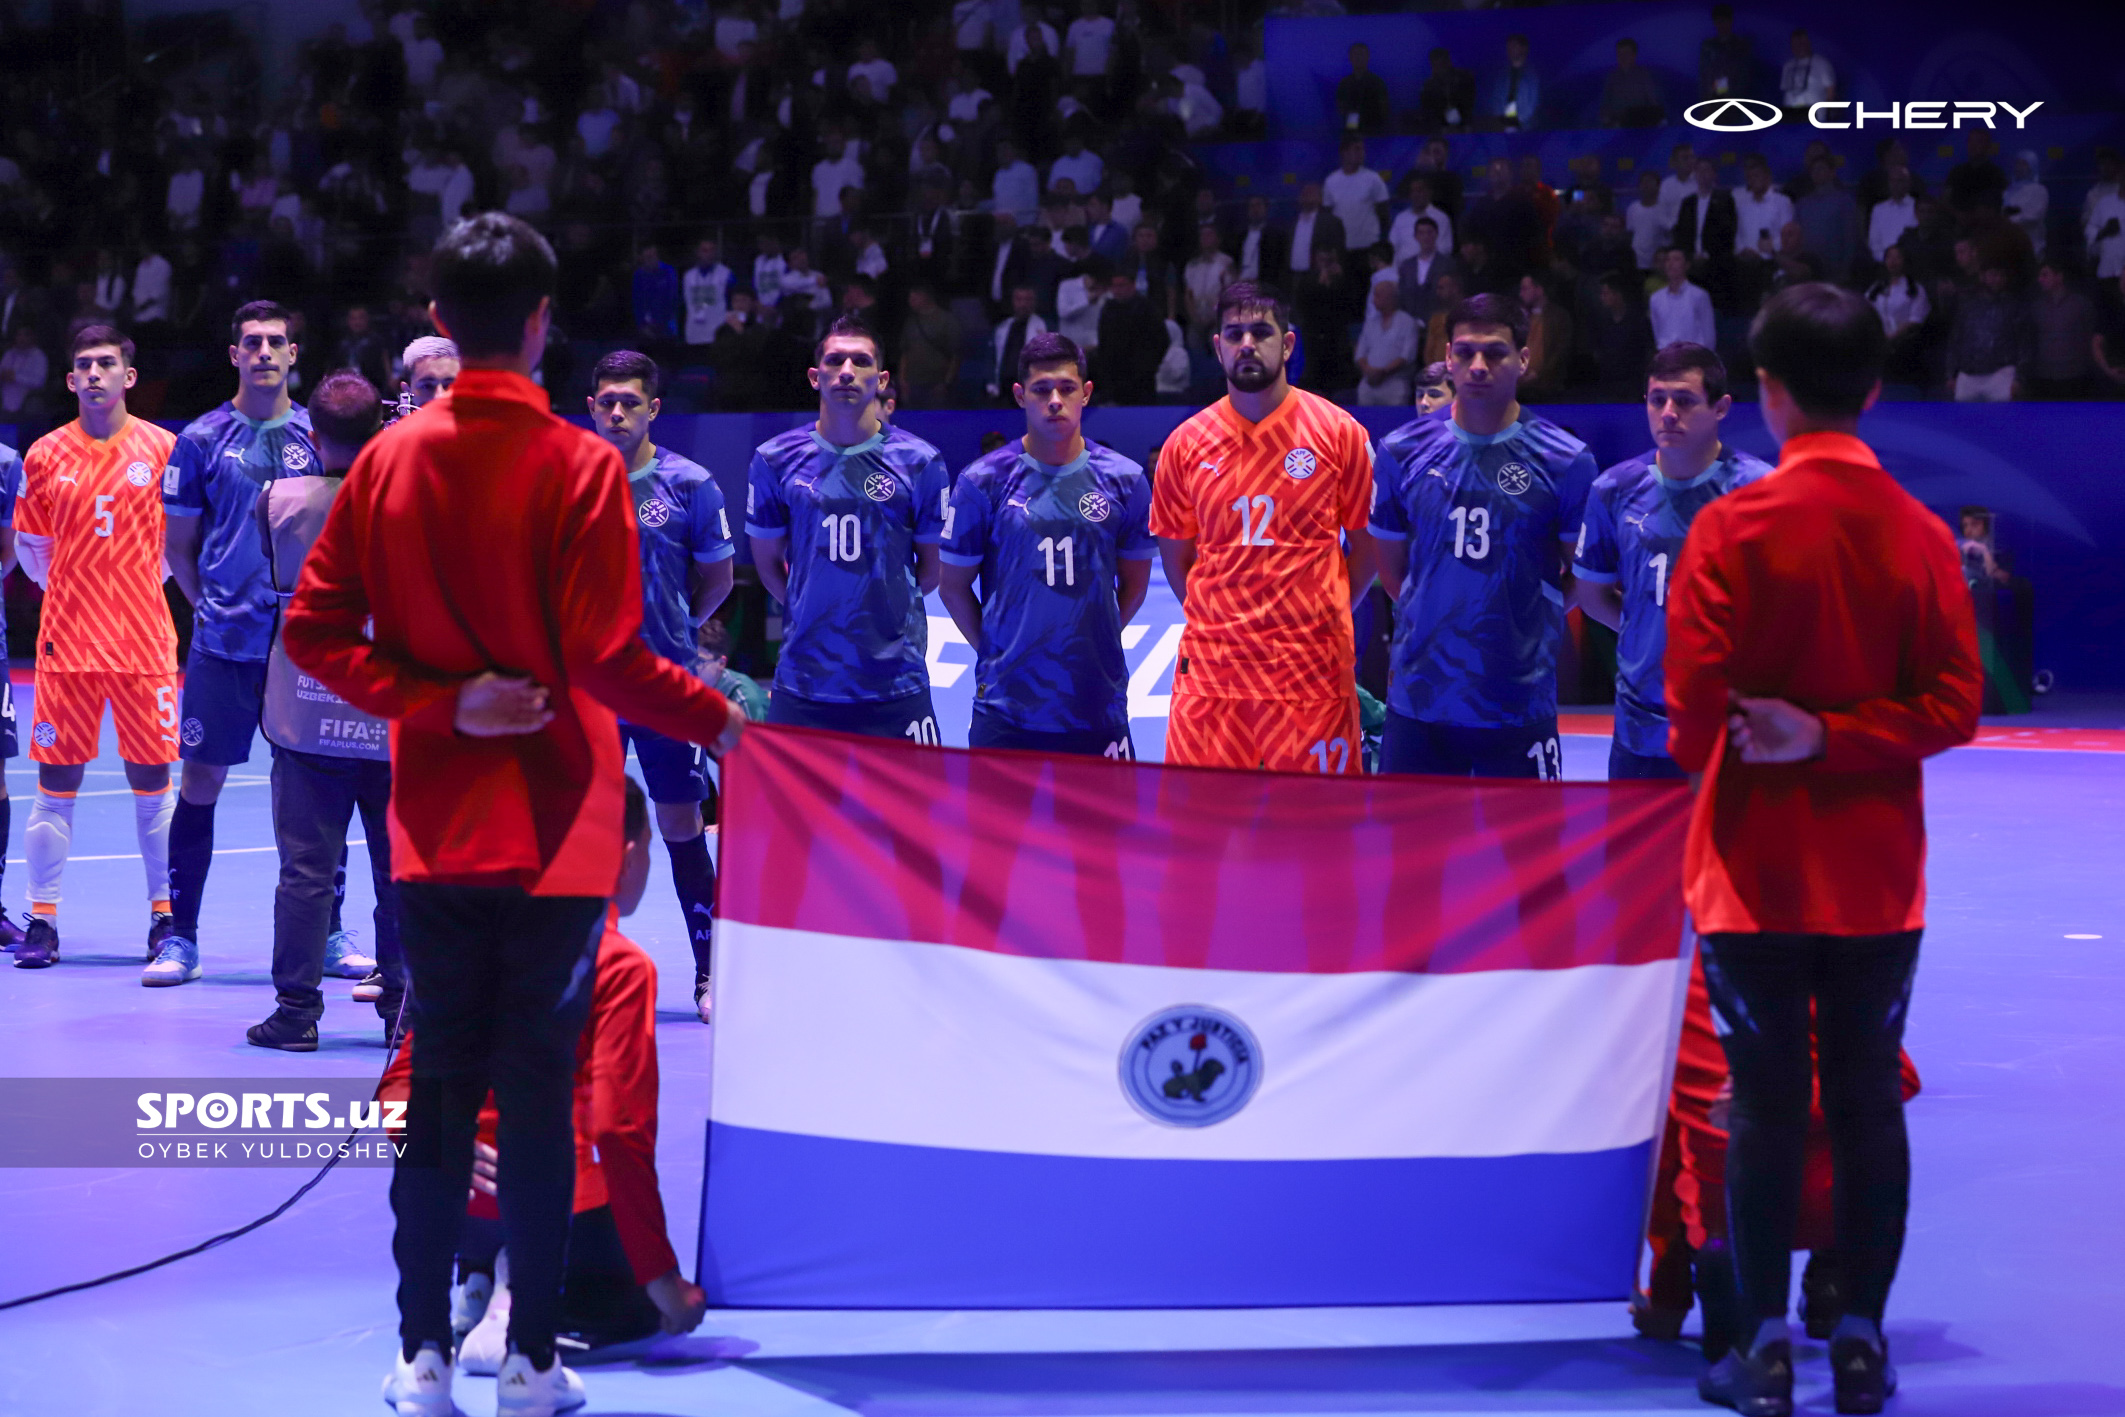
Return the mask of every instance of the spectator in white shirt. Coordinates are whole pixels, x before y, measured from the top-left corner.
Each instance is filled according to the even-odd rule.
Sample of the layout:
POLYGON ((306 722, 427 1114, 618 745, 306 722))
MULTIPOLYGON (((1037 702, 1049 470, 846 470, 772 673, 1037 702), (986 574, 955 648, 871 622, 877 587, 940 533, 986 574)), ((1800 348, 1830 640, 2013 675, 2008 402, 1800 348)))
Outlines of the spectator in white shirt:
POLYGON ((41 391, 49 376, 49 357, 37 346, 35 329, 26 322, 16 327, 11 345, 0 357, 0 411, 11 417, 26 411, 36 412, 41 401, 41 391))
POLYGON ((1080 16, 1071 23, 1066 33, 1068 72, 1077 78, 1102 78, 1108 73, 1116 21, 1101 14, 1099 0, 1081 0, 1080 16))
POLYGON ((1922 283, 1911 278, 1906 269, 1904 247, 1892 244, 1882 255, 1884 274, 1867 292, 1867 298, 1880 316, 1887 336, 1893 340, 1906 330, 1922 325, 1930 313, 1930 301, 1922 283))
POLYGON ((1717 334, 1712 304, 1707 290, 1687 281, 1688 255, 1677 247, 1662 252, 1661 262, 1666 284, 1650 296, 1648 303, 1649 315, 1656 351, 1676 342, 1687 342, 1717 349, 1717 334))
POLYGON ((866 37, 859 45, 857 62, 850 64, 847 73, 850 84, 860 76, 868 80, 873 98, 881 104, 889 101, 891 91, 897 80, 897 70, 891 62, 882 57, 877 41, 866 37))
POLYGON ((997 168, 992 179, 992 209, 997 212, 1009 212, 1021 224, 1030 224, 1038 217, 1040 204, 1038 171, 1020 155, 1017 144, 1008 138, 997 142, 997 168))
POLYGON ((1904 232, 1917 226, 1911 174, 1907 167, 1895 166, 1888 169, 1887 178, 1888 195, 1874 205, 1869 214, 1868 231, 1868 247, 1876 262, 1884 261, 1887 249, 1895 244, 1904 232))
POLYGON ((1099 321, 1108 301, 1112 266, 1101 257, 1095 257, 1085 263, 1083 274, 1063 279, 1057 290, 1058 331, 1089 351, 1097 346, 1099 321))
POLYGON ((2035 150, 2023 150, 2015 156, 2012 182, 2004 194, 2002 213, 2029 237, 2035 255, 2041 259, 2045 253, 2049 192, 2038 179, 2038 158, 2035 150))
POLYGON ((1787 195, 1771 186, 1771 174, 1767 160, 1754 153, 1744 163, 1745 184, 1733 192, 1738 220, 1734 250, 1739 256, 1772 259, 1776 253, 1778 239, 1786 224, 1795 220, 1795 207, 1787 195))
POLYGON ((1407 406, 1412 402, 1414 366, 1418 355, 1420 333, 1413 317, 1399 309, 1397 286, 1392 279, 1372 283, 1370 304, 1354 354, 1360 378, 1356 402, 1366 406, 1407 406))
POLYGON ((788 268, 779 237, 770 232, 764 232, 757 239, 757 250, 753 263, 752 287, 759 305, 772 307, 778 304, 784 279, 788 268))
POLYGON ((622 116, 613 108, 602 87, 593 85, 587 92, 576 125, 576 132, 583 142, 585 156, 594 159, 604 157, 610 150, 622 116))
POLYGON ((2083 230, 2090 254, 2096 260, 2096 276, 2107 281, 2125 272, 2125 193, 2113 190, 2092 203, 2083 230))
POLYGON ((1669 172, 1659 180, 1659 201, 1665 223, 1671 228, 1676 221, 1681 203, 1696 189, 1694 177, 1697 158, 1690 142, 1676 144, 1671 153, 1669 172))
POLYGON ((1792 57, 1784 65, 1781 82, 1782 101, 1786 108, 1803 116, 1813 104, 1834 99, 1836 86, 1834 70, 1827 60, 1814 53, 1809 35, 1803 28, 1792 32, 1790 44, 1792 57))
POLYGON ((988 48, 993 19, 993 0, 955 0, 952 11, 955 48, 963 53, 980 51, 988 48))
POLYGON ((1113 174, 1110 184, 1113 194, 1110 209, 1111 219, 1122 226, 1125 231, 1133 232, 1138 225, 1142 224, 1142 199, 1133 191, 1133 180, 1125 170, 1113 174))
POLYGON ((1437 232, 1436 251, 1450 254, 1453 248, 1451 218, 1435 203, 1429 178, 1417 171, 1405 180, 1405 208, 1394 218, 1387 237, 1394 250, 1395 265, 1399 265, 1417 253, 1416 223, 1429 217, 1437 232))
POLYGON ((696 261, 682 276, 681 285, 684 310, 684 337, 687 344, 704 346, 712 343, 728 309, 728 293, 733 274, 721 260, 718 242, 710 237, 697 242, 696 261))
POLYGON ((155 324, 169 320, 172 268, 168 260, 151 248, 143 252, 133 276, 134 323, 141 325, 155 324))
POLYGON ((1013 31, 1006 47, 1006 69, 1014 78, 1019 67, 1031 50, 1026 31, 1038 27, 1045 44, 1046 53, 1059 56, 1061 50, 1060 38, 1052 25, 1038 19, 1019 26, 1013 31))
POLYGON ((1083 133, 1075 124, 1065 134, 1063 152, 1051 165, 1048 175, 1048 186, 1052 191, 1060 180, 1066 179, 1073 183, 1075 192, 1081 194, 1097 191, 1104 176, 1104 162, 1100 155, 1085 148, 1083 133))
POLYGON ((1266 115, 1268 105, 1266 64, 1257 44, 1250 39, 1242 42, 1240 54, 1245 60, 1235 75, 1235 105, 1240 112, 1255 115, 1266 115))
POLYGON ((1327 205, 1343 224, 1346 251, 1366 250, 1381 238, 1380 209, 1390 196, 1381 174, 1365 165, 1365 143, 1360 137, 1345 140, 1341 150, 1341 167, 1327 176, 1322 185, 1322 195, 1327 205))
POLYGON ((1223 123, 1223 108, 1200 77, 1190 75, 1191 66, 1176 66, 1161 83, 1166 94, 1162 107, 1180 119, 1188 136, 1197 139, 1217 130, 1223 123))
POLYGON ((1186 309, 1190 331, 1196 344, 1207 349, 1211 332, 1215 326, 1217 303, 1226 286, 1236 279, 1236 262, 1222 249, 1220 234, 1215 224, 1205 223, 1198 227, 1198 250, 1187 263, 1184 273, 1186 309))
POLYGON ((888 259, 884 249, 866 227, 852 227, 850 233, 850 243, 855 252, 854 268, 857 273, 875 281, 883 278, 888 268, 888 259))
POLYGON ((826 142, 826 154, 814 166, 811 177, 814 195, 814 215, 821 220, 836 217, 841 213, 841 192, 846 186, 861 190, 864 185, 864 171, 860 160, 845 137, 838 133, 829 133, 826 142))
POLYGON ((1641 171, 1638 183, 1638 195, 1624 214, 1636 263, 1641 270, 1650 271, 1658 254, 1670 239, 1673 221, 1662 193, 1663 181, 1649 168, 1641 171))
POLYGON ((166 191, 166 213, 168 224, 173 231, 187 232, 196 230, 199 224, 205 188, 205 176, 196 159, 188 155, 182 161, 182 165, 170 176, 166 191))
POLYGON ((401 42, 408 84, 416 91, 424 94, 433 89, 445 57, 443 47, 434 36, 428 20, 423 16, 416 16, 413 22, 412 37, 401 42))

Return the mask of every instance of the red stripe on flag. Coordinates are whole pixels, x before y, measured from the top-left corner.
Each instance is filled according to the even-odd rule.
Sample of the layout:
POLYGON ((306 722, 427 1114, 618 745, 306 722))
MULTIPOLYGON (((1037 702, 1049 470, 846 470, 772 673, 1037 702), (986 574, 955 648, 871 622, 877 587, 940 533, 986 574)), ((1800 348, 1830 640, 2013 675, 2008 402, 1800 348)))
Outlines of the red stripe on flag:
POLYGON ((1457 972, 1673 960, 1682 926, 1680 865, 1690 797, 1680 784, 1495 782, 1407 777, 1344 779, 1123 763, 1026 753, 974 753, 765 725, 749 730, 725 772, 720 912, 730 920, 846 936, 939 943, 1029 957, 1276 972, 1457 972))

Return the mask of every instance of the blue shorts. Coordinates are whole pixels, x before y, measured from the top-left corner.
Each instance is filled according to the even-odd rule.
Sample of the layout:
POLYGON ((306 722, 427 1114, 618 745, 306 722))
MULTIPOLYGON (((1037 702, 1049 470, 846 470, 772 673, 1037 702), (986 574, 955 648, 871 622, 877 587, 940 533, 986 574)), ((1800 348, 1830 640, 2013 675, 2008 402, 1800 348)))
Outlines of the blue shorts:
POLYGON ((708 796, 708 780, 703 766, 705 755, 697 745, 671 739, 652 730, 622 722, 620 726, 623 749, 632 746, 639 764, 646 793, 651 802, 659 804, 699 803, 708 796))
POLYGON ((1046 732, 1020 729, 1006 723, 977 706, 972 713, 969 731, 969 747, 974 748, 1002 748, 1090 756, 1101 756, 1118 761, 1135 761, 1133 743, 1126 725, 1118 731, 1092 730, 1065 732, 1046 732))
POLYGON ((234 661, 213 655, 193 646, 187 658, 180 712, 180 759, 216 766, 230 766, 247 762, 254 736, 260 724, 267 669, 266 662, 234 661))
POLYGON ((847 703, 836 703, 804 699, 780 687, 770 696, 768 722, 773 724, 817 728, 881 738, 902 739, 934 745, 940 742, 934 709, 928 687, 914 693, 890 700, 847 703))
POLYGON ((17 720, 10 676, 0 675, 0 760, 18 756, 17 720))
POLYGON ((1609 761, 1608 775, 1611 780, 1686 780, 1687 774, 1666 754, 1654 756, 1635 753, 1612 739, 1609 761))
POLYGON ((1381 772, 1392 774, 1422 774, 1461 777, 1561 780, 1561 751, 1556 718, 1509 727, 1479 727, 1432 723, 1409 718, 1389 708, 1380 752, 1381 772))

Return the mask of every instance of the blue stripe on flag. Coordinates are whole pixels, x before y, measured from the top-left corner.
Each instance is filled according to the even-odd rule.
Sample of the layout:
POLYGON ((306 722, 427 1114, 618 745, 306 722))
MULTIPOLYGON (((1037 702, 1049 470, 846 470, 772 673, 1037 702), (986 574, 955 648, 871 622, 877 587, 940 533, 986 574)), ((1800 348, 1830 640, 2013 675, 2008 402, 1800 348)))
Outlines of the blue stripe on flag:
POLYGON ((1643 1240, 1638 1227, 1653 1143, 1597 1152, 1500 1157, 1248 1162, 1096 1159, 919 1147, 804 1135, 711 1123, 698 1276, 712 1304, 728 1307, 917 1308, 1135 1308, 1590 1301, 1627 1297, 1643 1240))

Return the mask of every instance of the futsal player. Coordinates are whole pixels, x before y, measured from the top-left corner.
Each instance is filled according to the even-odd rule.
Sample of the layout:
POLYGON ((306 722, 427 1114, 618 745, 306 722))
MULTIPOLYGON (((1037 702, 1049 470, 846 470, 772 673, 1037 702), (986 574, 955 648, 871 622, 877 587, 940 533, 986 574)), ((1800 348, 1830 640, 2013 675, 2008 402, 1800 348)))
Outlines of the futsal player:
POLYGON ((1611 779, 1684 777, 1667 752, 1668 725, 1662 677, 1668 596, 1684 542, 1697 512, 1725 493, 1769 475, 1770 464, 1722 441, 1720 428, 1732 405, 1724 364, 1712 349, 1677 341, 1655 354, 1647 375, 1646 409, 1655 451, 1626 460, 1602 472, 1591 488, 1577 542, 1573 569, 1576 601, 1590 617, 1618 632, 1615 721, 1608 768, 1611 779))
MULTIPOLYGON (((21 489, 22 459, 14 448, 0 444, 0 582, 14 569, 16 558, 14 515, 21 489)), ((0 675, 0 760, 12 759, 19 754, 15 705, 8 676, 0 675)), ((4 875, 5 858, 10 841, 11 803, 5 784, 4 774, 0 774, 0 875, 4 875)), ((9 916, 4 906, 0 904, 0 948, 12 952, 22 941, 24 928, 9 916)), ((5 600, 0 598, 0 645, 5 643, 5 600)))
POLYGON ((1564 624, 1566 570, 1597 468, 1582 441, 1519 405, 1516 391, 1527 362, 1528 315, 1516 299, 1486 294, 1462 300, 1449 312, 1447 333, 1454 398, 1448 416, 1420 416, 1381 439, 1371 520, 1381 582, 1398 606, 1381 762, 1384 772, 1511 778, 1561 779, 1554 663, 1564 624))
POLYGON ((1236 281, 1220 295, 1212 344, 1227 379, 1227 395, 1192 417, 1161 445, 1149 518, 1168 581, 1187 612, 1174 678, 1166 759, 1175 763, 1341 774, 1363 772, 1359 710, 1355 693, 1352 595, 1372 578, 1371 540, 1365 527, 1372 458, 1363 426, 1329 401, 1289 385, 1286 366, 1297 341, 1281 299, 1267 287, 1236 281))
POLYGON ((1449 408, 1453 397, 1453 388, 1450 370, 1446 361, 1439 360, 1425 366, 1418 377, 1415 389, 1414 406, 1419 416, 1438 413, 1449 408))
POLYGON ((817 345, 808 378, 820 395, 817 420, 760 445, 749 469, 747 530, 756 567, 768 594, 788 610, 770 706, 770 721, 932 744, 939 741, 926 664, 927 622, 923 596, 936 587, 949 477, 939 451, 924 440, 882 421, 877 392, 888 381, 877 338, 859 321, 842 316, 817 345))
POLYGON ((441 336, 430 335, 415 338, 406 347, 401 356, 401 401, 417 409, 450 392, 461 370, 461 359, 456 342, 441 336))
POLYGON ((178 749, 176 634, 163 592, 164 512, 157 485, 171 461, 175 436, 128 413, 125 394, 138 379, 133 341, 109 325, 89 325, 74 336, 66 381, 77 402, 78 418, 38 440, 24 461, 22 494, 16 509, 17 546, 25 572, 45 589, 38 639, 30 757, 39 764, 39 792, 24 834, 32 917, 16 953, 17 968, 43 968, 59 962, 59 888, 71 841, 74 806, 87 763, 98 754, 103 707, 110 702, 135 815, 151 913, 144 985, 177 985, 201 977, 196 949, 171 933, 168 856, 172 804, 168 769, 178 749))
POLYGON ((1083 351, 1068 337, 1046 332, 1024 342, 1012 395, 1025 413, 1024 437, 971 463, 954 483, 945 518, 940 598, 978 657, 969 745, 1133 758, 1127 707, 1128 671, 1119 634, 1144 601, 1156 546, 1148 528, 1150 488, 1140 466, 1111 449, 1087 442, 1082 433, 1083 412, 1093 392, 1083 351))
MULTIPOLYGON (((640 547, 644 639, 660 656, 690 666, 697 654, 696 632, 728 595, 733 582, 735 551, 723 496, 709 471, 649 437, 660 410, 660 369, 649 356, 629 349, 607 353, 594 367, 588 405, 594 430, 618 451, 626 468, 640 547)), ((666 851, 695 961, 695 1004, 705 1023, 716 877, 700 807, 709 787, 701 749, 623 720, 620 733, 638 759, 666 851)))
MULTIPOLYGON (((260 300, 244 305, 233 314, 228 356, 239 377, 235 396, 185 427, 162 479, 167 558, 172 576, 194 608, 194 629, 186 664, 180 716, 182 776, 170 834, 172 934, 197 959, 202 895, 213 859, 216 804, 232 766, 247 762, 259 721, 276 606, 254 513, 260 489, 281 475, 304 476, 317 472, 317 452, 308 412, 292 401, 288 379, 300 352, 289 336, 290 313, 276 303, 260 300)), ((376 966, 340 931, 332 939, 323 968, 330 976, 360 979, 376 966)))

